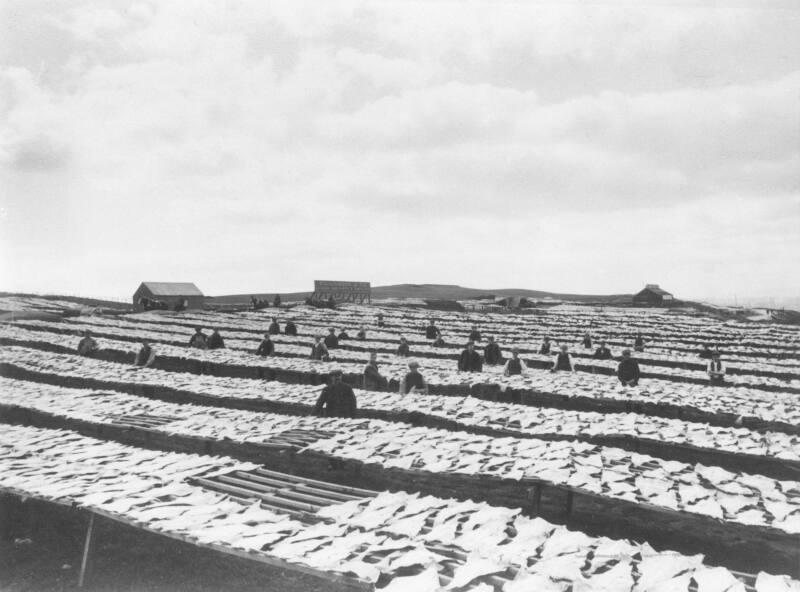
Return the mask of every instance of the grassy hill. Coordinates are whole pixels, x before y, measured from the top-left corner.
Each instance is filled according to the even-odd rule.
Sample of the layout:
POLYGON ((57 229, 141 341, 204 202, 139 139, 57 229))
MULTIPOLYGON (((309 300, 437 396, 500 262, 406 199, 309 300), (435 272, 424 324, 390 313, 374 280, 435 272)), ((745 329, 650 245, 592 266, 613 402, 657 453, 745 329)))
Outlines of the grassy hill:
MULTIPOLYGON (((598 295, 564 294, 533 290, 512 288, 494 289, 481 289, 469 288, 456 285, 426 284, 399 284, 386 286, 372 286, 372 295, 373 299, 392 298, 409 298, 455 300, 461 300, 488 295, 492 295, 500 297, 523 297, 537 299, 549 298, 583 302, 622 303, 629 303, 631 299, 631 294, 598 295)), ((215 296, 214 301, 221 304, 249 303, 251 296, 267 299, 271 302, 276 293, 259 293, 215 296)), ((280 295, 284 301, 305 299, 312 292, 298 292, 280 295)))

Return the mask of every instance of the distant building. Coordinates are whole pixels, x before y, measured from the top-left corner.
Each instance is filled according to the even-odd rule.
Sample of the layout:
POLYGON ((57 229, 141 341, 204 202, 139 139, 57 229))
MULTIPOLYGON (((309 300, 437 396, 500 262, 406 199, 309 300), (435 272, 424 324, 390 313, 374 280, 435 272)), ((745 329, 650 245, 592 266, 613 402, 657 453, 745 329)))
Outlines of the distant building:
POLYGON ((633 304, 650 305, 665 305, 675 300, 672 294, 660 288, 658 284, 647 284, 645 288, 633 296, 633 304))
POLYGON ((133 295, 133 305, 136 312, 148 310, 168 310, 203 309, 205 296, 193 283, 179 282, 143 282, 133 295))

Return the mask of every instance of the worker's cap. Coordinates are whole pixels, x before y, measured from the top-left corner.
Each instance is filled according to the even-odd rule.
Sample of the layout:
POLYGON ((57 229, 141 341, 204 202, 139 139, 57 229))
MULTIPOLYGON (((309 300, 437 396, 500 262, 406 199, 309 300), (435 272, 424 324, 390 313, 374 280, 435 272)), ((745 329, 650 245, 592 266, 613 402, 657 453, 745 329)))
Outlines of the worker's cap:
POLYGON ((627 349, 623 349, 622 354, 625 355, 629 355, 631 354, 631 350, 626 348, 627 349))
POLYGON ((419 363, 417 361, 413 361, 413 360, 409 362, 408 363, 408 367, 411 368, 417 368, 419 367, 419 363))

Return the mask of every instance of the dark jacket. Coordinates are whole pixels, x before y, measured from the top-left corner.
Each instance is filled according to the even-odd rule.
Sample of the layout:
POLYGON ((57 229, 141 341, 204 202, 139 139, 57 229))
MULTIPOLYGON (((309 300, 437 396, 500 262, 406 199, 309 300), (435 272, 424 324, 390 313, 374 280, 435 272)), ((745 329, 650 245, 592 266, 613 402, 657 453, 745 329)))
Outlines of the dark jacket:
POLYGON ((411 371, 406 374, 404 379, 405 391, 403 394, 407 394, 411 391, 412 387, 416 387, 417 390, 422 390, 425 388, 425 384, 424 380, 422 376, 419 372, 411 371))
POLYGON ((333 334, 329 334, 324 338, 324 342, 326 346, 330 349, 338 348, 339 342, 338 338, 333 334))
POLYGON ((344 383, 336 383, 325 387, 322 391, 314 407, 313 414, 322 417, 339 417, 352 418, 356 417, 357 405, 355 395, 353 389, 348 385, 344 383))
POLYGON ((274 341, 265 339, 260 343, 255 353, 260 356, 264 357, 274 355, 275 350, 274 347, 274 341))
POLYGON ((204 349, 208 347, 207 343, 207 339, 205 334, 201 333, 197 333, 193 334, 189 341, 189 346, 204 349))
POLYGON ((207 340, 207 349, 219 349, 225 347, 223 339, 219 333, 212 333, 207 340))
POLYGON ((366 333, 364 330, 360 330, 357 334, 357 339, 360 340, 365 340, 366 338, 366 333))
POLYGON ((364 385, 364 389, 381 390, 388 387, 388 380, 380 374, 377 364, 367 363, 364 369, 363 375, 364 385))
POLYGON ((269 327, 267 332, 271 335, 278 335, 280 332, 279 324, 276 322, 272 322, 269 327))
POLYGON ((311 345, 310 359, 315 360, 324 360, 329 357, 329 353, 327 348, 324 343, 315 344, 317 343, 311 345))
POLYGON ((591 337, 587 336, 583 338, 583 346, 587 349, 593 348, 592 347, 592 342, 591 337))
POLYGON ((499 346, 496 342, 492 342, 487 345, 484 349, 484 356, 486 364, 491 365, 496 365, 502 363, 503 359, 501 350, 499 346))
POLYGON ((638 383, 640 376, 640 371, 638 361, 628 358, 630 359, 624 359, 618 364, 617 375, 621 383, 625 384, 631 381, 635 381, 634 384, 638 383))
POLYGON ((540 354, 549 354, 550 352, 552 343, 550 342, 543 342, 540 348, 539 353, 540 354))
POLYGON ((522 371, 522 360, 518 358, 511 358, 507 364, 507 370, 509 376, 516 375, 521 375, 522 371))
POLYGON ((284 329, 284 333, 287 335, 297 336, 297 328, 295 324, 293 322, 289 321, 290 322, 287 322, 284 329))
POLYGON ((475 342, 477 342, 481 341, 481 335, 480 331, 476 330, 474 330, 469 333, 468 340, 475 342))
POLYGON ((338 338, 337 338, 339 341, 349 339, 349 335, 343 330, 338 336, 338 338))
POLYGON ((396 355, 405 357, 409 355, 410 351, 410 347, 407 343, 405 344, 401 343, 398 347, 396 351, 396 355))
POLYGON ((430 326, 427 326, 425 330, 426 338, 429 339, 435 339, 440 334, 440 330, 437 327, 429 325, 430 326))
POLYGON ((479 353, 475 351, 470 352, 467 348, 461 352, 461 354, 458 363, 458 370, 462 371, 477 372, 482 371, 482 367, 483 361, 479 353))
POLYGON ((438 336, 434 342, 432 344, 433 347, 446 347, 446 343, 445 342, 441 336, 438 336))
POLYGON ((571 371, 573 368, 571 358, 569 353, 559 352, 557 355, 554 366, 554 370, 561 371, 571 371))
POLYGON ((98 350, 97 345, 94 339, 89 336, 84 336, 80 341, 77 347, 77 351, 79 355, 85 356, 89 356, 93 354, 98 350))
POLYGON ((593 354, 593 358, 601 360, 612 359, 612 354, 609 348, 605 347, 598 347, 593 354))

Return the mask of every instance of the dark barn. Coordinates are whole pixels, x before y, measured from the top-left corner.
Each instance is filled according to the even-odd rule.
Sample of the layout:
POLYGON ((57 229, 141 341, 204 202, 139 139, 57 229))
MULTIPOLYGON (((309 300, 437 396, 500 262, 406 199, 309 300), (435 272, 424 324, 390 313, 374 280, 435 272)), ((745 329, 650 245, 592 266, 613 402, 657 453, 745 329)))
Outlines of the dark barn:
POLYGON ((663 305, 673 302, 674 298, 672 294, 660 288, 658 284, 647 284, 645 288, 633 296, 633 303, 643 305, 663 305))
POLYGON ((133 295, 133 305, 136 312, 148 310, 169 310, 202 309, 204 304, 204 295, 193 283, 183 282, 143 282, 133 295))

